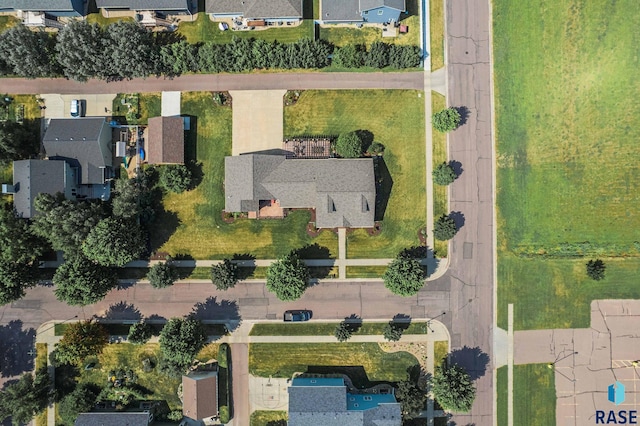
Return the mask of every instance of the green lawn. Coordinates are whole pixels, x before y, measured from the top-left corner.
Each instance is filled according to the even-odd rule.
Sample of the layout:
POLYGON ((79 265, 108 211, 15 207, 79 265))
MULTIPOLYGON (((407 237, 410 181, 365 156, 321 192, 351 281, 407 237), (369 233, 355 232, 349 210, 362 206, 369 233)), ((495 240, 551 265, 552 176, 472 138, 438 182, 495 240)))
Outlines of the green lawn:
POLYGON ((281 423, 275 423, 279 426, 285 426, 288 416, 286 411, 255 411, 251 413, 250 422, 250 426, 274 426, 272 422, 283 422, 281 423))
POLYGON ((362 44, 369 47, 374 41, 382 41, 386 43, 404 45, 420 45, 420 22, 418 4, 418 0, 407 0, 406 4, 409 14, 400 14, 400 23, 409 27, 408 33, 404 34, 400 34, 396 37, 383 38, 381 28, 361 28, 341 27, 333 25, 329 25, 320 28, 320 38, 324 39, 337 46, 343 46, 347 44, 362 44))
MULTIPOLYGON (((391 189, 383 220, 382 232, 373 238, 363 230, 357 230, 347 236, 347 258, 393 258, 400 250, 419 244, 418 231, 424 226, 426 197, 425 188, 424 100, 421 92, 408 90, 372 90, 352 91, 304 91, 296 104, 284 109, 284 129, 285 137, 304 135, 337 135, 343 132, 358 130, 367 130, 373 133, 373 139, 385 145, 384 161, 392 183, 386 178, 383 185, 384 190, 391 189)), ((382 212, 377 208, 376 216, 382 212)))
MULTIPOLYGON (((439 163, 448 161, 447 152, 447 139, 445 134, 432 129, 433 154, 432 162, 434 170, 439 163)), ((448 201, 448 187, 434 184, 433 187, 434 191, 433 195, 434 201, 433 207, 434 211, 434 220, 443 214, 449 214, 448 201)), ((442 110, 446 108, 446 101, 445 97, 436 92, 432 92, 432 110, 434 113, 442 110)), ((437 257, 443 258, 448 256, 448 241, 435 240, 434 248, 437 257)), ((432 232, 433 228, 427 230, 427 232, 432 232)))
POLYGON ((434 71, 443 67, 444 65, 444 25, 445 21, 444 12, 444 1, 442 0, 429 1, 430 27, 430 42, 431 70, 434 71))
POLYGON ((434 344, 434 365, 437 366, 441 365, 444 359, 449 353, 449 341, 435 341, 434 344))
POLYGON ((249 370, 251 374, 263 377, 290 377, 296 372, 313 372, 327 374, 331 372, 338 373, 344 372, 350 375, 356 386, 367 385, 371 382, 382 381, 394 382, 406 379, 408 368, 419 363, 414 356, 406 352, 387 353, 382 351, 376 343, 341 343, 319 344, 254 344, 249 345, 249 370))
POLYGON ((151 243, 153 248, 173 255, 187 255, 197 259, 217 259, 235 254, 251 254, 259 258, 273 258, 284 255, 292 249, 315 243, 328 248, 333 257, 337 256, 337 235, 325 230, 316 238, 309 237, 305 229, 311 215, 305 211, 293 211, 285 220, 259 220, 239 219, 229 225, 222 220, 222 211, 224 207, 224 157, 231 154, 232 113, 230 108, 217 106, 208 92, 182 93, 182 113, 195 117, 191 124, 197 128, 197 137, 191 137, 187 143, 187 158, 195 158, 202 166, 203 179, 196 189, 180 194, 167 194, 163 199, 165 213, 160 214, 153 228, 151 243))
MULTIPOLYGON (((308 322, 306 323, 272 323, 256 324, 251 328, 250 336, 300 336, 313 335, 332 336, 338 323, 324 323, 308 322)), ((363 323, 354 335, 382 335, 384 327, 387 323, 367 323, 363 323)), ((408 328, 404 331, 404 334, 426 334, 428 330, 424 322, 419 323, 411 323, 408 328)))
POLYGON ((113 23, 120 21, 131 21, 134 19, 130 17, 123 17, 107 18, 103 16, 99 11, 95 13, 91 13, 86 16, 86 21, 90 23, 97 23, 103 27, 105 27, 113 23))
POLYGON ((386 266, 346 266, 346 274, 347 278, 381 278, 387 268, 386 266))
POLYGON ((13 16, 9 15, 3 15, 5 16, 0 16, 0 33, 1 33, 10 28, 14 26, 20 22, 20 20, 13 16))
MULTIPOLYGON (((544 426, 556 424, 556 397, 554 375, 554 370, 548 368, 546 364, 514 365, 514 389, 513 402, 514 424, 519 425, 544 426)), ((508 370, 506 365, 497 369, 497 426, 507 426, 508 418, 508 370)))
POLYGON ((640 105, 636 100, 640 82, 633 78, 640 64, 637 48, 640 41, 640 12, 634 0, 577 3, 567 0, 550 3, 537 0, 524 4, 513 0, 497 0, 494 4, 494 52, 496 87, 498 230, 499 319, 502 326, 506 324, 506 303, 515 302, 516 328, 585 326, 589 311, 588 303, 592 298, 637 297, 637 261, 606 258, 608 280, 596 284, 584 279, 583 260, 550 259, 536 254, 547 252, 562 243, 588 242, 607 255, 625 255, 638 239, 636 233, 628 231, 640 227, 640 216, 636 215, 640 177, 637 167, 640 105), (514 252, 533 256, 516 258, 514 252))
POLYGON ((88 359, 87 363, 97 360, 97 367, 91 370, 81 369, 81 375, 78 379, 79 382, 91 382, 103 387, 107 380, 108 372, 113 369, 132 369, 139 379, 138 384, 154 392, 149 398, 155 400, 165 400, 172 409, 179 409, 182 405, 176 393, 181 380, 180 378, 170 378, 160 373, 155 369, 147 373, 142 370, 142 359, 151 358, 157 362, 160 352, 159 345, 151 343, 143 345, 135 345, 128 343, 108 345, 97 359, 88 359))
POLYGON ((122 117, 119 121, 131 125, 141 124, 146 125, 149 118, 156 117, 161 115, 161 93, 152 93, 126 94, 118 94, 114 99, 112 103, 112 114, 114 118, 122 117), (125 99, 126 104, 121 103, 125 99), (137 106, 136 103, 136 96, 137 98, 137 106))

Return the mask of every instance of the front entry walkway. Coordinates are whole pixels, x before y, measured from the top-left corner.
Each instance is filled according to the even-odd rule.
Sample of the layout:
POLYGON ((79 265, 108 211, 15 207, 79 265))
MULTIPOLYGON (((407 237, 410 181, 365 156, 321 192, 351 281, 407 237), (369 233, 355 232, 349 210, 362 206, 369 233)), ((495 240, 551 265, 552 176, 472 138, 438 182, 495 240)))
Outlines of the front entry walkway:
POLYGON ((229 91, 233 101, 233 116, 232 155, 239 155, 243 153, 282 150, 283 143, 283 98, 286 90, 247 90, 245 91, 229 91))

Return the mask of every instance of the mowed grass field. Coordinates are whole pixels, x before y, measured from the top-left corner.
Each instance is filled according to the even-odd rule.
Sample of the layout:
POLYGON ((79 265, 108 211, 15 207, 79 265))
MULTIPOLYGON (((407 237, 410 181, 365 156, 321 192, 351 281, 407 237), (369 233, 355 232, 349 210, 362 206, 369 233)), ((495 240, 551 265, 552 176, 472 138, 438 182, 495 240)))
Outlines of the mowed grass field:
POLYGON ((159 215, 151 232, 151 244, 154 249, 176 256, 181 254, 191 256, 196 259, 217 259, 238 254, 250 254, 263 259, 275 258, 287 253, 292 249, 315 243, 328 248, 332 256, 337 256, 337 235, 325 230, 316 238, 309 237, 305 231, 310 214, 305 211, 296 211, 283 220, 257 220, 239 219, 229 225, 222 220, 224 205, 224 157, 231 154, 232 110, 227 107, 218 106, 213 102, 211 92, 182 93, 182 113, 196 118, 192 123, 197 129, 197 137, 189 141, 187 147, 187 158, 195 158, 202 167, 202 181, 194 190, 179 194, 167 194, 163 199, 165 213, 159 215))
POLYGON ((499 322, 506 328, 506 303, 515 303, 516 328, 585 326, 590 300, 616 297, 639 298, 640 288, 636 282, 640 261, 606 258, 607 278, 602 284, 585 279, 584 260, 550 259, 535 255, 531 258, 517 257, 513 251, 541 252, 560 243, 588 242, 598 245, 630 245, 639 240, 640 217, 637 213, 640 182, 637 142, 640 138, 640 128, 638 124, 640 83, 635 76, 640 63, 637 47, 640 42, 640 10, 634 0, 587 2, 561 0, 556 2, 499 0, 494 2, 494 52, 496 87, 497 148, 499 322))
MULTIPOLYGON (((434 170, 440 163, 448 161, 447 148, 447 139, 445 134, 432 129, 432 146, 433 150, 432 163, 434 170)), ((449 214, 448 195, 448 186, 436 185, 434 182, 433 189, 433 214, 434 220, 444 214, 449 214)), ((437 112, 446 108, 446 100, 444 96, 434 91, 432 94, 432 111, 437 112)), ((441 241, 434 238, 434 248, 436 257, 443 258, 448 256, 448 241, 441 241)), ((433 232, 433 224, 427 230, 428 234, 433 232)))
MULTIPOLYGON (((554 370, 548 368, 546 364, 531 364, 527 365, 514 365, 514 425, 543 426, 556 425, 556 396, 555 387, 554 370)), ((498 410, 497 414, 498 426, 507 426, 508 414, 508 403, 507 399, 508 377, 507 367, 503 366, 497 370, 497 384, 498 410)))
POLYGON ((424 100, 420 91, 380 90, 346 91, 306 91, 302 93, 297 103, 284 109, 284 136, 319 135, 333 135, 356 130, 366 130, 372 132, 374 140, 385 145, 384 161, 392 181, 390 194, 382 222, 382 233, 371 238, 365 230, 357 230, 347 236, 347 258, 393 258, 400 250, 419 244, 418 231, 425 223, 426 218, 424 116, 424 100))

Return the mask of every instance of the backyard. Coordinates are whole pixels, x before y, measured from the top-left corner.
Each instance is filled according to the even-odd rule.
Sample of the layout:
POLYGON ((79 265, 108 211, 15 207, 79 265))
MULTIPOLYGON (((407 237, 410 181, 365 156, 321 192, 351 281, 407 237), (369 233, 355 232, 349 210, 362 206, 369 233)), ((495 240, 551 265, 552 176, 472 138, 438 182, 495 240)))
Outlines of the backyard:
POLYGON ((249 373, 266 378, 270 376, 290 378, 295 372, 303 372, 323 374, 348 374, 356 386, 370 387, 374 381, 396 382, 407 378, 407 369, 419 363, 414 356, 406 352, 387 353, 382 351, 377 343, 286 344, 265 343, 266 344, 255 343, 250 345, 249 352, 249 373))
POLYGON ((421 92, 408 90, 374 90, 310 91, 302 92, 297 104, 284 108, 284 137, 308 135, 337 135, 343 132, 362 130, 371 132, 374 140, 385 145, 384 161, 378 169, 384 183, 378 189, 380 201, 376 208, 376 217, 382 217, 382 229, 379 235, 371 236, 363 229, 347 234, 347 258, 394 258, 399 251, 419 244, 418 232, 425 222, 426 212, 424 130, 424 100, 421 92))
MULTIPOLYGON (((513 397, 514 405, 514 425, 526 424, 533 426, 544 426, 556 424, 556 398, 554 374, 554 370, 548 368, 547 364, 514 365, 514 393, 513 397)), ((497 420, 498 426, 508 426, 508 403, 507 399, 508 383, 508 374, 507 367, 503 366, 497 370, 497 420)))
POLYGON ((122 124, 136 125, 141 124, 147 124, 149 118, 156 117, 161 115, 161 93, 149 93, 119 94, 114 98, 112 104, 112 112, 113 118, 117 120, 122 124))
POLYGON ((194 190, 179 194, 166 194, 163 199, 164 212, 157 217, 151 236, 152 249, 172 255, 190 256, 196 259, 218 259, 236 254, 245 254, 267 259, 279 257, 293 249, 317 243, 321 247, 327 247, 331 257, 337 256, 337 236, 329 231, 322 231, 318 237, 312 238, 306 232, 306 225, 311 217, 309 211, 294 211, 282 220, 259 220, 237 219, 232 223, 226 223, 222 216, 224 205, 224 157, 231 154, 232 113, 230 108, 216 105, 210 92, 182 93, 182 113, 192 116, 192 127, 196 127, 196 135, 192 134, 187 141, 187 160, 194 159, 202 169, 202 181, 194 190))
POLYGON ((639 298, 640 290, 636 283, 640 264, 637 234, 629 231, 639 228, 640 217, 636 214, 640 181, 637 147, 640 131, 636 123, 640 108, 636 98, 640 84, 634 77, 640 61, 636 49, 639 42, 640 11, 634 1, 576 3, 568 0, 551 3, 536 1, 525 4, 511 0, 499 0, 494 3, 494 54, 496 83, 499 324, 506 329, 506 304, 515 303, 515 329, 587 326, 590 301, 595 298, 639 298), (605 280, 597 283, 586 278, 584 263, 591 257, 602 257, 607 267, 605 280))

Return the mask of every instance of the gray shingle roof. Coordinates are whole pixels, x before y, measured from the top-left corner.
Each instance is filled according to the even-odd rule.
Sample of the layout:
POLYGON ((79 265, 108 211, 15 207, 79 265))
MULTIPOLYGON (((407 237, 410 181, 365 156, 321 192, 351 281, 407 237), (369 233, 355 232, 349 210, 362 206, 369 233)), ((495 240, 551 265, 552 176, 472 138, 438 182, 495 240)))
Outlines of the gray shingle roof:
POLYGON ((96 4, 98 8, 112 8, 136 10, 185 10, 189 9, 189 0, 96 0, 96 4))
POLYGON ((149 164, 184 164, 184 122, 182 117, 153 117, 148 120, 148 147, 147 160, 149 164))
POLYGON ((384 6, 402 11, 406 10, 405 0, 359 0, 360 4, 360 11, 369 10, 379 8, 384 6))
POLYGON ((104 413, 83 413, 79 414, 75 422, 75 426, 147 426, 149 423, 149 413, 119 412, 106 412, 104 413))
POLYGON ((33 217, 36 213, 34 206, 34 200, 37 195, 41 193, 55 194, 59 192, 65 193, 66 175, 65 161, 39 160, 21 160, 13 162, 13 181, 15 193, 13 197, 14 207, 18 214, 25 218, 33 217))
POLYGON ((370 227, 374 226, 375 208, 375 179, 372 159, 288 159, 284 156, 250 154, 225 158, 225 212, 255 211, 260 200, 277 199, 283 208, 316 208, 316 226, 320 228, 347 227, 370 227))
POLYGON ((360 10, 359 4, 359 0, 322 0, 321 11, 322 14, 321 19, 327 21, 347 21, 354 22, 363 20, 360 10))
POLYGON ((217 13, 221 14, 228 13, 241 13, 244 17, 249 19, 278 18, 302 18, 303 7, 302 0, 211 0, 207 0, 206 9, 207 13, 217 13))
POLYGON ((83 2, 75 0, 3 0, 0 9, 13 8, 14 10, 37 11, 53 11, 64 12, 62 11, 70 12, 75 11, 79 13, 83 12, 81 7, 83 2))
POLYGON ((52 119, 44 135, 43 142, 47 156, 51 159, 65 159, 71 166, 80 168, 80 184, 103 184, 105 180, 104 167, 112 167, 111 129, 103 118, 91 118, 52 119))

